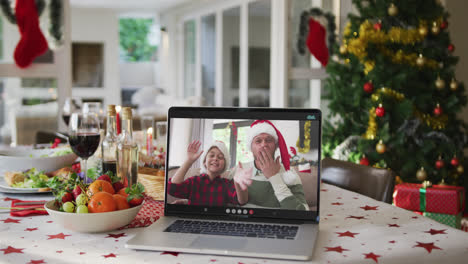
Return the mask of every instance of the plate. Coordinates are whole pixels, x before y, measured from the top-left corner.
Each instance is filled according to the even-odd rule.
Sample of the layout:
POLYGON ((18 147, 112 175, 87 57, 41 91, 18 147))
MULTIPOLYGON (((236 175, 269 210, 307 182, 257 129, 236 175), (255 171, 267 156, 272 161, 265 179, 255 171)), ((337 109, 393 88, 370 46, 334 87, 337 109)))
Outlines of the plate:
POLYGON ((0 176, 0 192, 5 193, 17 193, 22 194, 22 193, 26 194, 33 193, 49 193, 52 191, 38 191, 42 188, 24 188, 10 187, 6 182, 4 178, 4 176, 0 176))

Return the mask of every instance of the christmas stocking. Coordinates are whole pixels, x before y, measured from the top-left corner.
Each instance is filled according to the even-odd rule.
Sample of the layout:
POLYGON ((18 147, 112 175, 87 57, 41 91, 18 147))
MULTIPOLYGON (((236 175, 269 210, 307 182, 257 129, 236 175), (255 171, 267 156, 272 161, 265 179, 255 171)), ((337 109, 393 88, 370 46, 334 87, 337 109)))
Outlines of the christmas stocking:
POLYGON ((44 53, 48 50, 47 42, 39 27, 39 18, 35 4, 35 0, 17 0, 15 9, 17 22, 21 36, 21 38, 14 52, 14 58, 17 65, 21 68, 25 68, 29 66, 36 57, 44 53))
POLYGON ((308 35, 306 40, 306 44, 308 48, 311 53, 324 67, 327 65, 329 56, 328 51, 325 40, 326 32, 324 27, 318 22, 310 17, 309 22, 309 30, 308 35))

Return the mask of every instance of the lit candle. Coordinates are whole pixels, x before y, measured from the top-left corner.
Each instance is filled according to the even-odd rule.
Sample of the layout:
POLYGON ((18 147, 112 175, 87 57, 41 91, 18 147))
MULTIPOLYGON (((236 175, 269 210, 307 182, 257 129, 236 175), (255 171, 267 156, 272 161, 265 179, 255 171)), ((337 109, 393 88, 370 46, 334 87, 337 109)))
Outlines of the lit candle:
POLYGON ((116 131, 118 136, 121 132, 121 122, 119 112, 120 114, 121 106, 116 106, 116 131))
POLYGON ((147 154, 148 156, 152 156, 153 144, 153 128, 151 127, 150 126, 147 130, 147 140, 146 144, 147 150, 147 154))

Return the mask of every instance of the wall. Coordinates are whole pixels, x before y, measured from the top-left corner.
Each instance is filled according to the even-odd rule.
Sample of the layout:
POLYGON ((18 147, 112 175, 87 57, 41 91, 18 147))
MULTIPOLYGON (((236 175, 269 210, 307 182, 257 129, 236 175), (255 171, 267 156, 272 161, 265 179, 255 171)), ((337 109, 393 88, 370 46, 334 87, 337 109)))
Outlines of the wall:
POLYGON ((121 100, 119 77, 119 42, 118 13, 114 10, 109 9, 71 8, 71 27, 72 32, 71 36, 72 42, 76 42, 103 43, 104 51, 104 77, 103 88, 73 88, 72 92, 73 96, 78 96, 84 98, 88 97, 93 98, 99 97, 104 98, 104 104, 120 104, 121 100))

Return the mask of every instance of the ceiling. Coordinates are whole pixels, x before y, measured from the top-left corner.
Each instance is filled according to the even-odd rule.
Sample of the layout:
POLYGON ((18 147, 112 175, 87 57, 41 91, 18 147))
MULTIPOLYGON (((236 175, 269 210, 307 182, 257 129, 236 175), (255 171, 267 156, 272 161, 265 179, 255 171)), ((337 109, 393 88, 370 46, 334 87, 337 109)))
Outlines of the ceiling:
POLYGON ((71 5, 72 7, 89 8, 108 8, 117 9, 136 10, 141 9, 148 10, 152 10, 160 12, 177 6, 185 3, 192 2, 189 0, 70 0, 71 5))

